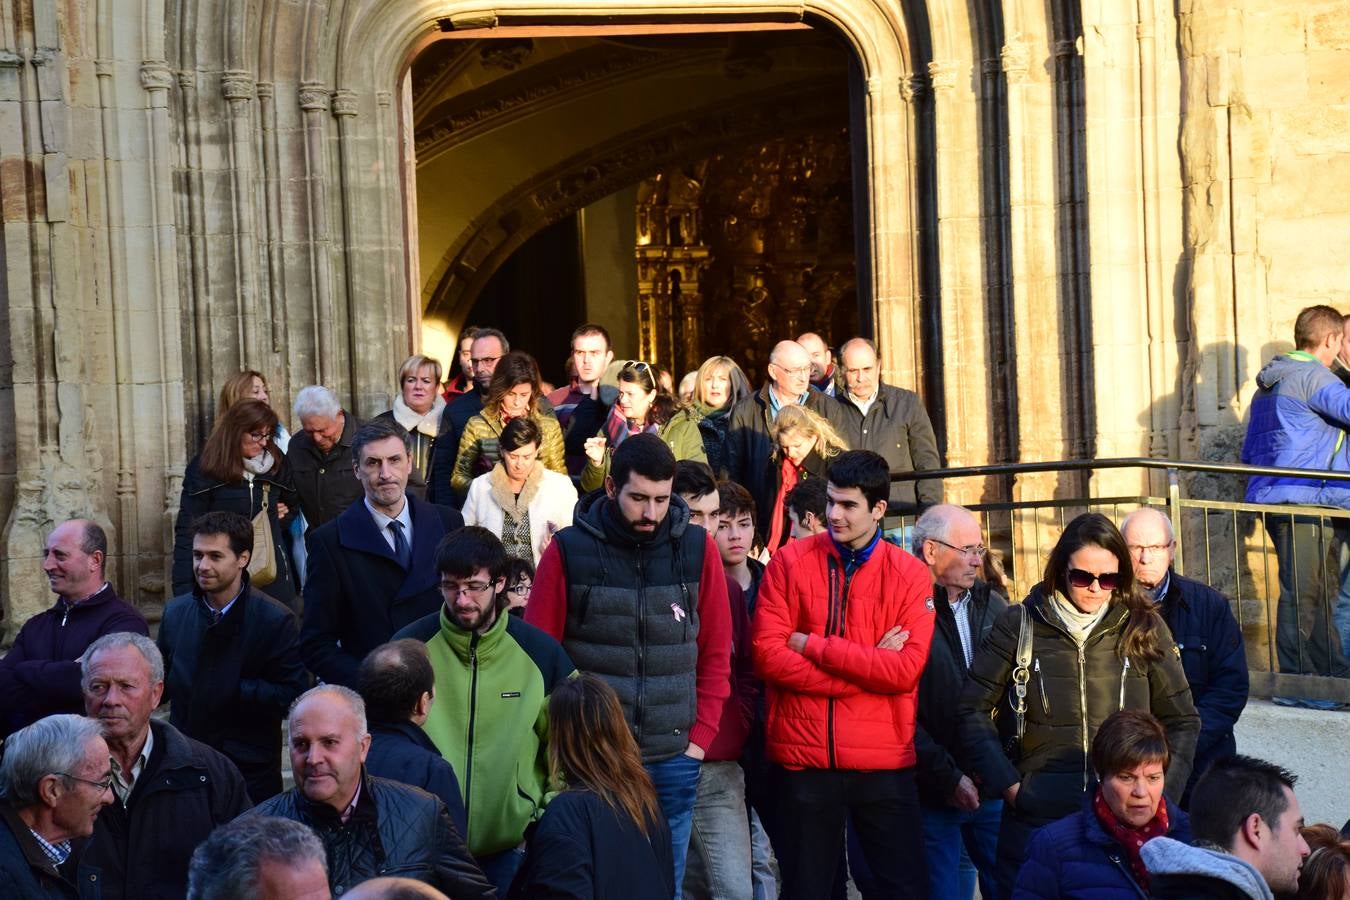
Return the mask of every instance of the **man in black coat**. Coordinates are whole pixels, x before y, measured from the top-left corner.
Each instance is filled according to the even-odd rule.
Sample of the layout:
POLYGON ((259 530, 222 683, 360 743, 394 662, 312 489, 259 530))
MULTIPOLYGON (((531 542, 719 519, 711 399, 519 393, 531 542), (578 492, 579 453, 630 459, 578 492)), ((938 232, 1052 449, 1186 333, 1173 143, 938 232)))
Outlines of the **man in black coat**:
POLYGON ((337 685, 321 685, 302 695, 293 708, 289 720, 290 754, 297 787, 258 806, 252 814, 298 820, 313 829, 325 846, 330 888, 337 897, 358 884, 385 873, 405 876, 430 884, 456 900, 495 897, 495 892, 471 858, 461 834, 441 801, 419 789, 368 774, 363 766, 370 744, 363 701, 353 690, 337 685))
POLYGON ((0 661, 0 738, 43 717, 59 713, 84 713, 78 659, 98 636, 124 630, 148 636, 146 618, 119 597, 103 573, 108 545, 105 531, 93 521, 78 519, 65 521, 54 528, 44 543, 43 569, 57 598, 55 606, 25 621, 8 653, 0 661))
POLYGON ((424 642, 406 638, 381 645, 366 656, 358 670, 358 691, 365 702, 371 736, 366 768, 369 774, 421 788, 441 799, 462 834, 467 834, 467 816, 459 783, 453 768, 422 728, 427 719, 434 699, 435 673, 424 642))
POLYGON ((182 734, 170 724, 149 718, 163 695, 163 660, 155 643, 140 635, 114 632, 95 641, 86 652, 82 664, 87 715, 98 721, 111 756, 113 802, 99 815, 92 838, 79 865, 79 884, 97 886, 103 900, 182 897, 186 893, 189 862, 194 850, 217 826, 231 820, 250 807, 245 784, 237 768, 224 755, 182 734))
POLYGON ((326 683, 354 686, 359 661, 398 630, 440 607, 439 577, 434 564, 436 546, 445 534, 464 525, 458 511, 422 501, 406 492, 412 466, 410 437, 404 427, 391 420, 375 420, 360 427, 353 441, 353 463, 365 494, 362 500, 310 535, 301 650, 306 667, 326 683))
POLYGON ((463 431, 468 421, 482 410, 485 397, 498 361, 510 351, 509 341, 502 332, 491 328, 481 328, 476 331, 472 341, 470 363, 473 380, 472 387, 449 402, 442 414, 427 480, 426 498, 429 502, 460 505, 464 499, 456 496, 450 485, 450 478, 454 468, 463 431))
POLYGON ((931 506, 914 524, 911 541, 914 554, 928 565, 933 575, 936 626, 919 689, 915 739, 925 842, 929 861, 929 896, 936 898, 973 896, 974 882, 961 884, 960 865, 962 845, 979 874, 981 896, 995 897, 998 836, 1004 803, 998 795, 980 790, 969 773, 961 740, 958 702, 975 653, 1009 602, 978 577, 986 551, 981 526, 974 515, 958 505, 931 506))
POLYGON ((282 722, 292 701, 309 686, 309 677, 299 656, 299 625, 290 609, 250 586, 247 569, 253 546, 253 523, 237 513, 218 511, 205 514, 193 524, 192 553, 196 589, 169 602, 156 639, 165 664, 165 697, 170 703, 170 722, 183 733, 225 754, 243 773, 251 800, 257 803, 282 791, 280 754, 282 722))
POLYGON ((1249 679, 1242 634, 1226 597, 1201 582, 1181 576, 1171 569, 1176 547, 1172 521, 1160 511, 1145 507, 1130 514, 1120 523, 1138 584, 1156 600, 1181 654, 1181 660, 1201 722, 1192 772, 1180 806, 1187 808, 1191 788, 1212 762, 1237 753, 1233 729, 1248 700, 1249 679))
MULTIPOLYGON (((839 432, 851 448, 872 450, 885 458, 892 475, 940 468, 941 464, 931 420, 918 395, 914 392, 882 383, 875 344, 859 336, 841 346, 845 388, 836 399, 839 432)), ((912 515, 942 501, 942 486, 940 480, 893 481, 887 515, 912 515)))
POLYGON ((352 444, 359 422, 342 409, 332 391, 325 386, 311 385, 298 391, 294 406, 295 419, 302 429, 292 436, 287 451, 287 457, 299 507, 305 518, 307 533, 334 519, 363 496, 363 490, 350 465, 352 444))

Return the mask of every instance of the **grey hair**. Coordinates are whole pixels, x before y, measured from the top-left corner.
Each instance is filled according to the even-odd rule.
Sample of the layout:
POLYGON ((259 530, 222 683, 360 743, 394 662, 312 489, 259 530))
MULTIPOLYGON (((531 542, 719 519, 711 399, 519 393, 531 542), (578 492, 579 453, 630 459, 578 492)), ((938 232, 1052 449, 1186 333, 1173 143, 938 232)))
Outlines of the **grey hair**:
POLYGON ((317 861, 327 874, 326 852, 322 843, 313 830, 301 822, 278 817, 246 814, 240 818, 220 826, 193 852, 188 872, 187 900, 253 900, 260 892, 261 868, 264 862, 272 861, 292 867, 304 861, 317 861))
POLYGON ((66 774, 77 770, 84 761, 86 746, 91 739, 102 736, 96 720, 72 714, 59 714, 46 717, 10 735, 4 742, 4 755, 0 763, 0 795, 18 809, 37 802, 37 783, 49 774, 66 774))
POLYGON ((161 683, 164 679, 164 664, 162 655, 156 644, 146 636, 132 632, 113 632, 100 637, 88 646, 83 653, 81 666, 82 686, 87 687, 91 677, 91 662, 98 652, 129 646, 137 649, 150 667, 151 684, 161 683))
POLYGON ((334 420, 342 411, 342 407, 333 391, 326 386, 318 385, 310 385, 301 389, 296 396, 293 408, 296 422, 302 425, 305 418, 317 416, 334 420))
POLYGON ((973 515, 962 506, 951 504, 940 504, 931 507, 922 514, 914 524, 911 531, 911 553, 923 561, 923 544, 929 540, 946 541, 958 512, 973 515))
POLYGON ((368 734, 367 719, 365 703, 360 694, 350 688, 336 684, 321 684, 306 691, 297 698, 291 705, 288 712, 288 720, 294 716, 295 711, 303 702, 312 697, 323 693, 335 695, 345 701, 358 721, 358 736, 363 737, 368 734))
POLYGON ((1175 541, 1175 533, 1173 524, 1168 515, 1161 510, 1147 506, 1142 506, 1127 515, 1120 523, 1120 530, 1123 535, 1131 521, 1142 514, 1153 513, 1161 518, 1169 542, 1175 541))

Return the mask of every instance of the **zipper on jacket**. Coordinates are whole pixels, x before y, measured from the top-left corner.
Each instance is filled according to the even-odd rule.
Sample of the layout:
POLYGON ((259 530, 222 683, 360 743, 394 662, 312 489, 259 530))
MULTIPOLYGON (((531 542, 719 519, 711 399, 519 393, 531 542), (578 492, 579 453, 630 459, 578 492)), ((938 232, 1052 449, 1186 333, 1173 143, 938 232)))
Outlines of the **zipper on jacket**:
POLYGON ((1148 896, 1138 884, 1130 867, 1123 862, 1121 856, 1117 853, 1109 853, 1108 857, 1122 872, 1139 897, 1143 900, 1148 900, 1148 896))
POLYGON ((1088 770, 1090 751, 1088 735, 1088 716, 1086 692, 1085 663, 1085 647, 1081 643, 1078 647, 1078 680, 1080 691, 1080 713, 1083 759, 1083 791, 1087 790, 1089 779, 1089 774, 1088 770))
POLYGON ((643 548, 639 546, 636 552, 635 568, 638 579, 638 588, 635 594, 638 632, 636 692, 634 706, 634 719, 635 737, 640 748, 643 735, 643 721, 645 717, 645 651, 646 647, 645 596, 645 581, 643 563, 643 548))
MULTIPOLYGON (((470 684, 469 715, 467 732, 464 789, 464 804, 466 812, 470 808, 472 783, 477 700, 478 664, 476 648, 481 635, 474 633, 470 639, 469 658, 471 677, 470 684)), ((466 829, 465 840, 470 840, 466 829)), ((467 829, 473 828, 471 821, 467 829)))
POLYGON ((1047 717, 1050 715, 1050 705, 1048 699, 1048 694, 1046 690, 1039 662, 1039 656, 1034 659, 1033 669, 1035 674, 1043 708, 1047 717))
MULTIPOLYGON (((829 607, 827 612, 826 637, 834 633, 838 620, 838 609, 840 605, 839 569, 832 555, 827 564, 829 583, 829 607)), ((826 745, 828 765, 831 770, 836 767, 834 724, 836 699, 830 696, 827 700, 827 728, 826 745)))
POLYGON ((1124 656, 1121 676, 1118 709, 1124 710, 1126 686, 1126 681, 1131 667, 1130 658, 1124 656))

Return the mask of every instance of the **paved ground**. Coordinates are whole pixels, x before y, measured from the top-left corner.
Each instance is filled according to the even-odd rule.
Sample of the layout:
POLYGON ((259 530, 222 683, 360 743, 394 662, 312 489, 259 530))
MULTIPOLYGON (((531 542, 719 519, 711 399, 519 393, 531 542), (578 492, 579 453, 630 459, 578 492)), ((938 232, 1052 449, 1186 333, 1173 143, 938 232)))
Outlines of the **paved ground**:
POLYGON ((1341 827, 1350 817, 1350 712, 1327 712, 1281 707, 1264 700, 1251 700, 1235 728, 1239 752, 1276 762, 1293 772, 1299 779, 1296 792, 1308 823, 1325 822, 1341 827))

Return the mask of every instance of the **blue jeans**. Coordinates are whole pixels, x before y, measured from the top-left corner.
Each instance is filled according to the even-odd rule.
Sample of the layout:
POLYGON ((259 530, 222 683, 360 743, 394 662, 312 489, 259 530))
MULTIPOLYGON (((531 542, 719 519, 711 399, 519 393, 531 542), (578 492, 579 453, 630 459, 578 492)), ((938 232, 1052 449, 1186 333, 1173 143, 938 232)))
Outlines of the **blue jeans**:
POLYGON ((751 841, 752 880, 754 900, 777 900, 779 893, 779 884, 778 869, 769 838, 757 812, 750 807, 749 817, 751 841))
POLYGON ((693 822, 693 813, 698 791, 702 762, 685 754, 681 754, 668 759, 645 764, 645 768, 653 781, 658 801, 665 816, 671 833, 675 883, 678 892, 683 879, 693 822))
POLYGON ((929 866, 930 897, 954 900, 972 900, 978 875, 982 898, 996 897, 996 875, 998 838, 1003 806, 1002 799, 984 800, 976 811, 962 811, 949 806, 938 808, 924 806, 923 811, 923 831, 929 866))
POLYGON ((495 886, 498 897, 505 897, 524 859, 524 851, 520 846, 475 859, 488 881, 495 886))
POLYGON ((1276 647, 1279 672, 1294 674, 1310 674, 1350 677, 1350 665, 1343 654, 1340 642, 1330 633, 1336 626, 1330 620, 1331 591, 1324 576, 1332 535, 1328 522, 1319 516, 1270 513, 1264 517, 1278 561, 1279 598, 1277 608, 1276 647), (1312 620, 1309 635, 1304 639, 1299 620, 1306 610, 1311 610, 1312 620))
POLYGON ((1339 589, 1333 614, 1333 621, 1340 636, 1342 654, 1350 658, 1350 533, 1337 528, 1338 548, 1339 589))
POLYGON ((682 892, 686 900, 708 897, 729 900, 753 900, 751 831, 747 813, 744 776, 738 761, 703 761, 692 822, 692 831, 682 892))

